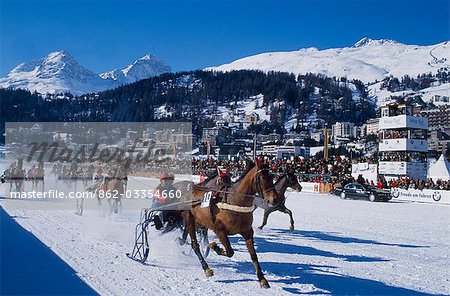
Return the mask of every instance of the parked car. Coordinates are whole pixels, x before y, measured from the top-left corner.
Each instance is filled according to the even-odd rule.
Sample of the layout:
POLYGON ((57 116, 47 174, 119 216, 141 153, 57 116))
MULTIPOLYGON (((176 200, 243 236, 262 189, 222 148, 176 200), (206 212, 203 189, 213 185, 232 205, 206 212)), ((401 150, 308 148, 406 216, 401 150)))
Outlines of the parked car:
POLYGON ((364 186, 358 183, 350 183, 341 188, 337 188, 332 192, 337 195, 342 199, 363 199, 368 200, 372 202, 377 201, 389 201, 392 197, 390 191, 386 190, 381 190, 375 187, 369 186, 364 186))

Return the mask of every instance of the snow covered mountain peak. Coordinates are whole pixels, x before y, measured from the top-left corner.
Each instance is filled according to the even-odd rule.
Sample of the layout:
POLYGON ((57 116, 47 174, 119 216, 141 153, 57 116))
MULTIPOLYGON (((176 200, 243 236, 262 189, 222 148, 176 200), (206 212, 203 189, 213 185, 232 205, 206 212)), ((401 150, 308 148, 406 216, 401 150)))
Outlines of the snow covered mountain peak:
POLYGON ((99 75, 83 67, 65 50, 52 52, 43 58, 20 64, 8 73, 5 78, 0 78, 0 88, 20 88, 41 93, 60 93, 69 92, 76 95, 92 92, 96 92, 116 87, 120 85, 162 74, 172 70, 164 62, 149 54, 137 60, 130 65, 124 68, 111 71, 99 75))
POLYGON ((99 91, 113 86, 110 82, 104 80, 94 73, 81 66, 67 51, 61 50, 62 51, 53 52, 42 58, 21 64, 8 73, 5 77, 0 79, 0 87, 5 88, 20 88, 41 93, 59 93, 70 92, 77 95, 85 93, 99 91))
POLYGON ((366 46, 379 45, 384 45, 388 44, 395 45, 403 45, 403 44, 391 39, 378 39, 378 40, 367 38, 369 37, 364 37, 353 45, 353 48, 358 48, 366 46))
POLYGON ((245 70, 259 70, 265 72, 286 72, 300 75, 309 73, 322 74, 331 77, 346 77, 350 79, 358 79, 365 83, 380 81, 387 77, 392 76, 400 78, 405 75, 414 76, 426 73, 435 73, 442 68, 450 68, 450 42, 443 42, 438 44, 423 46, 403 44, 391 39, 382 39, 376 40, 365 37, 352 46, 348 47, 319 50, 314 48, 306 48, 294 51, 263 53, 239 59, 227 64, 206 68, 206 70, 220 71, 245 70))
POLYGON ((149 60, 147 61, 152 60, 156 60, 158 59, 154 56, 150 54, 146 54, 146 55, 138 59, 137 61, 142 60, 149 60))
POLYGON ((105 79, 111 79, 115 81, 120 85, 121 84, 131 83, 139 80, 148 78, 152 76, 157 76, 161 74, 171 72, 171 68, 168 66, 161 60, 150 54, 148 54, 140 58, 135 61, 130 65, 121 69, 116 69, 112 71, 100 74, 101 77, 105 79))
POLYGON ((48 54, 45 58, 49 60, 56 60, 69 59, 73 59, 69 52, 68 52, 65 50, 59 50, 61 51, 52 52, 48 54))

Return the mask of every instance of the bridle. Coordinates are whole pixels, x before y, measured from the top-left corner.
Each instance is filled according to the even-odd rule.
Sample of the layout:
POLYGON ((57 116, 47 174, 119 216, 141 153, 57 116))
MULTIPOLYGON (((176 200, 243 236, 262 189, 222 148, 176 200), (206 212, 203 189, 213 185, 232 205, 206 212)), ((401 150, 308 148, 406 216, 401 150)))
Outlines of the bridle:
POLYGON ((261 169, 257 170, 254 176, 255 183, 257 188, 257 192, 261 197, 263 200, 267 202, 265 198, 264 197, 264 193, 270 191, 275 190, 275 186, 273 186, 265 190, 262 188, 260 180, 260 173, 261 175, 264 171, 265 172, 269 171, 269 168, 259 168, 261 169))

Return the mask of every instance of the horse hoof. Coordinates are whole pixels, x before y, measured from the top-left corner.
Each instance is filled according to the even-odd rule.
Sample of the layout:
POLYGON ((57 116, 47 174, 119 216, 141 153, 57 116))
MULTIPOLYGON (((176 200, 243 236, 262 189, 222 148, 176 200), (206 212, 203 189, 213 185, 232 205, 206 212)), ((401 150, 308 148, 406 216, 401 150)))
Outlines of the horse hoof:
POLYGON ((205 273, 206 277, 210 277, 214 275, 214 273, 212 269, 208 268, 206 270, 205 268, 205 273))
POLYGON ((212 242, 208 244, 208 248, 213 249, 213 250, 217 247, 217 243, 216 242, 212 242))
POLYGON ((266 288, 264 289, 270 288, 270 286, 267 281, 267 280, 264 279, 260 281, 260 284, 261 288, 266 288))
POLYGON ((289 230, 290 228, 290 231, 292 231, 294 230, 294 226, 290 226, 289 230))
POLYGON ((258 227, 259 230, 262 230, 263 228, 263 226, 258 227))

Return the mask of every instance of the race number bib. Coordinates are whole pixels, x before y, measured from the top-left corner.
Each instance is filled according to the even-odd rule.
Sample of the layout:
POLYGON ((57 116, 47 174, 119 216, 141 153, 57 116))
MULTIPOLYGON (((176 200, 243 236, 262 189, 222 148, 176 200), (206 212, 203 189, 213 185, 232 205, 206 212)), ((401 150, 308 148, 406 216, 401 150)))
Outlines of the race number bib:
POLYGON ((212 197, 212 192, 205 192, 203 196, 202 202, 201 204, 201 208, 209 207, 210 206, 210 202, 212 197))

